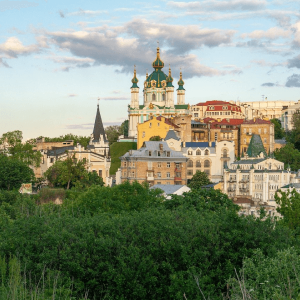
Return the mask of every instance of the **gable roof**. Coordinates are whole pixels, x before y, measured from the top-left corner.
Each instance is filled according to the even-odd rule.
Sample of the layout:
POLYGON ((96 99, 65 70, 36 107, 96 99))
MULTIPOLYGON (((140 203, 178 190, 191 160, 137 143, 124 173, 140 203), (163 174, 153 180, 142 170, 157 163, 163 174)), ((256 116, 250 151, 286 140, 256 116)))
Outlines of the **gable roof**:
POLYGON ((253 134, 251 139, 250 142, 249 146, 247 150, 247 155, 250 157, 257 157, 262 151, 264 155, 266 158, 267 156, 267 154, 263 145, 260 135, 256 134, 253 134))
POLYGON ((164 139, 165 141, 170 139, 174 139, 178 141, 180 140, 180 136, 179 138, 176 133, 173 129, 170 129, 167 134, 165 138, 164 139))
POLYGON ((165 184, 167 185, 161 184, 157 184, 149 188, 152 189, 156 189, 158 188, 164 191, 165 194, 170 195, 168 194, 173 194, 177 191, 181 189, 183 187, 185 187, 185 185, 171 185, 165 184))

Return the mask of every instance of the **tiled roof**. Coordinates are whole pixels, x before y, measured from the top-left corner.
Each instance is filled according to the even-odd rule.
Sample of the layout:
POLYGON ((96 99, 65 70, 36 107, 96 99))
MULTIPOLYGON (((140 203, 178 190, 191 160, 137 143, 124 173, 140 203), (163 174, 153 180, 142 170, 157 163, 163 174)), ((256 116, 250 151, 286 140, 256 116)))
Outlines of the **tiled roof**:
POLYGON ((130 157, 143 158, 141 157, 154 158, 164 158, 168 157, 164 154, 167 152, 170 152, 170 156, 168 158, 186 158, 181 152, 170 149, 167 143, 168 142, 160 141, 146 141, 145 143, 145 147, 143 147, 137 150, 132 150, 126 153, 121 157, 123 158, 130 157), (163 147, 163 151, 162 155, 158 156, 158 152, 161 152, 160 147, 161 143, 163 147), (149 151, 151 151, 151 156, 149 156, 149 151))
POLYGON ((167 134, 165 138, 164 139, 165 141, 170 139, 174 139, 178 141, 180 140, 180 137, 178 137, 175 131, 171 129, 170 129, 167 134))
POLYGON ((208 110, 210 111, 236 111, 241 112, 241 110, 240 106, 236 105, 236 104, 224 101, 218 100, 214 100, 210 101, 207 101, 203 103, 199 103, 195 105, 200 106, 213 106, 213 109, 208 110))
POLYGON ((244 119, 229 119, 225 118, 220 121, 220 122, 216 119, 210 118, 206 118, 202 121, 205 123, 210 123, 212 126, 217 125, 239 125, 243 123, 244 121, 244 119))
POLYGON ((53 150, 48 150, 47 153, 48 158, 50 156, 57 156, 62 154, 69 150, 74 150, 75 147, 73 146, 65 146, 67 147, 62 147, 51 149, 53 150))
POLYGON ((300 188, 300 183, 291 183, 289 184, 282 187, 283 188, 300 188))
MULTIPOLYGON (((206 147, 210 147, 208 142, 186 142, 185 145, 185 147, 197 147, 201 148, 200 147, 204 148, 206 147)), ((215 147, 215 142, 212 142, 211 145, 211 147, 215 147)))
POLYGON ((149 188, 152 189, 156 189, 158 188, 164 191, 164 193, 168 195, 173 194, 177 191, 183 187, 185 187, 185 185, 169 185, 157 184, 149 188))
POLYGON ((100 113, 99 106, 98 104, 97 106, 97 110, 96 117, 94 125, 93 136, 93 141, 98 142, 100 139, 100 135, 102 135, 105 142, 107 142, 103 125, 100 113))
MULTIPOLYGON (((179 126, 178 126, 171 121, 171 119, 165 118, 164 118, 164 123, 172 126, 176 128, 179 128, 179 126)), ((155 118, 158 119, 156 120, 162 121, 162 116, 159 116, 155 118)), ((147 120, 150 121, 152 120, 147 120)))
POLYGON ((265 160, 267 159, 265 158, 261 158, 259 159, 244 159, 237 161, 231 164, 237 165, 246 164, 252 164, 254 165, 264 161, 265 160))

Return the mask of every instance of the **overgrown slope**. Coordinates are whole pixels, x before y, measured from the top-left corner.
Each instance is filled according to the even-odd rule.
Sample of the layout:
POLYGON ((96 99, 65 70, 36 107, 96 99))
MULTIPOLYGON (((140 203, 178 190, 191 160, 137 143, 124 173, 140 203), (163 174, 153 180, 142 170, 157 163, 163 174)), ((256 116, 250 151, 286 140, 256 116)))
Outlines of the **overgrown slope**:
POLYGON ((135 142, 117 142, 115 143, 114 143, 110 146, 111 162, 110 174, 112 175, 115 174, 118 169, 121 165, 121 162, 119 158, 120 157, 130 150, 136 150, 137 148, 137 143, 135 142))

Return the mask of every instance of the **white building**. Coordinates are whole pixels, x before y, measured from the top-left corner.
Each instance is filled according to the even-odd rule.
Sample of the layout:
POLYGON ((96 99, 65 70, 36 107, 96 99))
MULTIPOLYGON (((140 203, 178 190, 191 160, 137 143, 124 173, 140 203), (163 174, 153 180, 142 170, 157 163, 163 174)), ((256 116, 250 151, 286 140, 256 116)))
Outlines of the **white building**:
POLYGON ((146 78, 143 85, 143 104, 139 105, 139 88, 137 84, 139 81, 136 76, 136 70, 134 70, 134 76, 132 80, 131 93, 131 101, 128 107, 129 125, 129 129, 128 136, 134 138, 137 136, 137 124, 142 123, 152 117, 150 116, 157 116, 161 115, 167 118, 173 117, 177 115, 189 115, 189 105, 185 105, 185 95, 184 82, 182 79, 182 72, 180 72, 180 78, 178 82, 177 97, 177 105, 174 101, 174 92, 173 79, 171 73, 171 68, 169 68, 169 73, 167 76, 162 70, 164 63, 160 58, 159 48, 157 48, 157 56, 152 65, 154 70, 150 75, 146 74, 146 78))
POLYGON ((196 172, 199 171, 205 172, 209 177, 212 182, 218 182, 222 179, 224 170, 234 162, 235 156, 235 145, 233 141, 207 142, 182 142, 173 130, 169 130, 165 140, 170 148, 182 152, 184 156, 188 158, 187 165, 187 179, 191 179, 196 172))
POLYGON ((291 130, 293 129, 293 125, 292 121, 293 115, 296 111, 300 111, 300 100, 298 100, 298 103, 291 105, 286 108, 282 111, 282 116, 280 119, 282 123, 282 128, 285 130, 291 130))

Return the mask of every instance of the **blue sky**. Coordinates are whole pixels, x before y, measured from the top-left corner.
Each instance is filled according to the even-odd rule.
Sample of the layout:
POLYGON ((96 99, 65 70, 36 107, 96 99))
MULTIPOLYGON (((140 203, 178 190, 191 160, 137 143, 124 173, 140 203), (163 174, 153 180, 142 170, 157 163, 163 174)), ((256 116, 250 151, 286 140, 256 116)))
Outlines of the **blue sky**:
POLYGON ((186 91, 186 103, 193 104, 208 100, 221 100, 260 101, 263 94, 270 100, 299 100, 300 81, 300 1, 277 0, 273 1, 259 0, 150 1, 110 1, 0 0, 0 134, 14 130, 22 130, 25 139, 32 138, 42 135, 52 137, 70 133, 90 136, 96 112, 97 98, 101 97, 100 108, 104 125, 119 124, 127 117, 127 109, 130 99, 130 90, 133 66, 137 66, 139 86, 142 87, 146 71, 152 72, 151 63, 154 59, 158 40, 161 50, 161 57, 165 63, 165 74, 170 63, 172 70, 172 75, 177 83, 181 67, 186 91))

